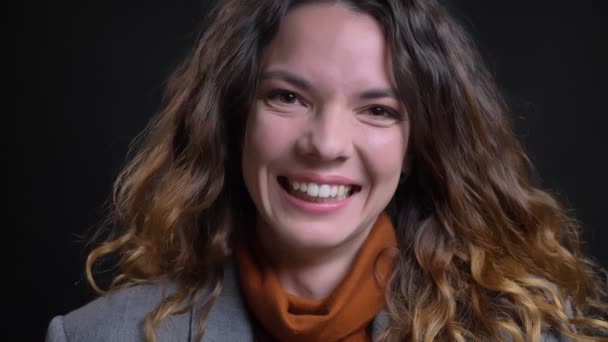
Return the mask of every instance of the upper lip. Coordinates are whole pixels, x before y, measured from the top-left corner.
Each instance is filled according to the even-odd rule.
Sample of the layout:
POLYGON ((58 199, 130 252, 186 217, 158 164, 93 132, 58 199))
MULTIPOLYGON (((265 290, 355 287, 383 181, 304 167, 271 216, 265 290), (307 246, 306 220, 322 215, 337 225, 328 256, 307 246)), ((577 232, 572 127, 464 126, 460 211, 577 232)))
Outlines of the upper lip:
POLYGON ((306 182, 310 182, 318 184, 352 185, 356 185, 352 179, 343 176, 337 175, 323 175, 311 172, 302 172, 300 173, 284 174, 283 176, 287 178, 291 181, 306 182))

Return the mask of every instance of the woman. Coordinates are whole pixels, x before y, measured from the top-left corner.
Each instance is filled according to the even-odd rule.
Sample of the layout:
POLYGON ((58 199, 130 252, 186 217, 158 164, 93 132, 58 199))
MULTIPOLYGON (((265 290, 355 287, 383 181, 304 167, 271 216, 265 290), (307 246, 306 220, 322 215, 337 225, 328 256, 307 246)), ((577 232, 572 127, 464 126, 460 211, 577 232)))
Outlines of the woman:
POLYGON ((86 263, 90 284, 100 292, 92 276, 93 265, 102 256, 119 255, 120 272, 104 296, 65 316, 57 316, 50 324, 47 340, 162 340, 245 341, 249 340, 316 341, 548 340, 601 338, 607 335, 605 284, 599 277, 600 268, 580 254, 578 227, 554 198, 533 184, 530 163, 513 133, 504 102, 465 34, 438 3, 429 0, 343 1, 224 0, 210 13, 211 22, 190 57, 176 72, 169 85, 167 107, 152 121, 136 154, 115 183, 113 218, 119 233, 91 252, 86 263))

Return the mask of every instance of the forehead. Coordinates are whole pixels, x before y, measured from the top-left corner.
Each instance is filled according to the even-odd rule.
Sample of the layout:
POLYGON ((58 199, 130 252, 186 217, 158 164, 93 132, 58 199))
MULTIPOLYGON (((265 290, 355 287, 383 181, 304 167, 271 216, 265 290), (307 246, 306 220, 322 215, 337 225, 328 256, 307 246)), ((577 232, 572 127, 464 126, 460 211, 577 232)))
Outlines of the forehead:
POLYGON ((263 52, 262 69, 283 68, 295 72, 322 84, 356 86, 373 82, 378 85, 389 83, 388 64, 388 50, 385 38, 381 27, 374 18, 364 13, 356 12, 340 4, 311 4, 299 6, 289 11, 282 21, 275 37, 263 52))

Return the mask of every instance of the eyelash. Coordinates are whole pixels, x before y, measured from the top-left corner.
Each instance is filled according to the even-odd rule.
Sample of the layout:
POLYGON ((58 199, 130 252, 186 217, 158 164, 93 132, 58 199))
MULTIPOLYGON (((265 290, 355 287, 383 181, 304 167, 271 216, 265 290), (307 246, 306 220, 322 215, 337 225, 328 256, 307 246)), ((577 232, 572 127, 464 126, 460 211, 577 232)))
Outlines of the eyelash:
MULTIPOLYGON (((303 102, 296 93, 287 90, 281 89, 274 89, 269 92, 266 96, 266 100, 271 101, 276 101, 278 97, 286 95, 293 95, 293 99, 298 101, 303 102)), ((289 103, 281 102, 283 104, 291 104, 293 103, 289 103)))
MULTIPOLYGON (((393 119, 399 119, 400 117, 400 115, 394 111, 383 106, 374 105, 374 106, 368 108, 367 110, 371 112, 371 110, 375 109, 379 109, 383 110, 386 115, 380 115, 381 117, 385 117, 393 119)), ((378 116, 376 115, 371 115, 374 116, 378 116)))
MULTIPOLYGON (((282 96, 289 95, 293 96, 293 99, 302 103, 304 103, 296 93, 288 90, 282 89, 275 89, 268 92, 266 96, 266 101, 280 101, 278 98, 282 96)), ((373 105, 365 110, 370 111, 374 109, 381 109, 386 115, 376 115, 372 114, 371 116, 378 117, 394 119, 400 119, 401 115, 393 110, 379 105, 373 105)), ((280 102, 283 104, 294 104, 287 102, 280 102)))

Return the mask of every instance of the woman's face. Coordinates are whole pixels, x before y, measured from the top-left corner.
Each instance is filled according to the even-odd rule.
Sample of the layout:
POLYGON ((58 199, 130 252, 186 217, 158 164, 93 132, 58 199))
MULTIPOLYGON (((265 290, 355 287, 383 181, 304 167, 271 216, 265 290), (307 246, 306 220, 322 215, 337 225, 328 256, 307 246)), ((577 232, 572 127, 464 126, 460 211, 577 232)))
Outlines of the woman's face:
POLYGON ((387 44, 380 26, 372 17, 351 10, 341 5, 303 5, 291 10, 283 20, 276 36, 263 52, 262 75, 248 119, 243 150, 243 174, 245 183, 259 215, 258 233, 263 239, 273 241, 283 248, 311 250, 334 248, 362 241, 380 213, 384 210, 396 190, 407 147, 409 128, 403 107, 395 95, 390 69, 387 44))

